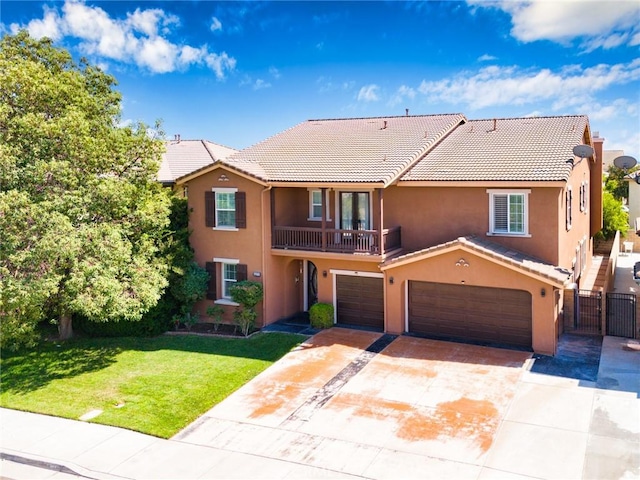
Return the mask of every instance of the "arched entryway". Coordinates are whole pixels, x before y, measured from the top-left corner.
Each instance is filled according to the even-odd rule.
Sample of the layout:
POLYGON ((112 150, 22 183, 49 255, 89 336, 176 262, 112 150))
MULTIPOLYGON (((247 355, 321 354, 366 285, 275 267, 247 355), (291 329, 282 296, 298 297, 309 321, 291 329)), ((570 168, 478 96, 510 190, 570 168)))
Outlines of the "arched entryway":
POLYGON ((304 310, 308 311, 310 307, 318 301, 318 271, 316 266, 311 260, 305 260, 303 269, 305 277, 304 294, 304 310))

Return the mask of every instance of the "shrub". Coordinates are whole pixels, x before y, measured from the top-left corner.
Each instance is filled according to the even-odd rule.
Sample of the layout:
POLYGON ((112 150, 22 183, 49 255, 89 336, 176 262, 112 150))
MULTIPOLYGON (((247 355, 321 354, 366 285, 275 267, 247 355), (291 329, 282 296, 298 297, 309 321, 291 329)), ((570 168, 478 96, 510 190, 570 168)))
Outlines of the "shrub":
POLYGON ((234 313, 234 321, 241 331, 246 337, 255 325, 257 314, 254 307, 263 299, 263 287, 261 283, 252 281, 245 280, 237 283, 230 287, 230 293, 233 301, 240 304, 241 308, 236 309, 234 313))
POLYGON ((126 320, 122 319, 118 321, 100 322, 92 321, 80 316, 75 316, 73 321, 77 330, 89 336, 96 337, 122 337, 135 336, 140 337, 160 335, 172 327, 172 315, 168 312, 161 309, 153 309, 140 320, 136 321, 126 320))
POLYGON ((215 305, 207 307, 206 314, 213 319, 214 331, 217 331, 219 327, 223 322, 222 320, 224 312, 224 308, 219 305, 215 305))
POLYGON ((321 329, 328 328, 332 327, 334 323, 334 309, 333 305, 325 303, 315 303, 309 310, 310 322, 312 327, 321 329))
POLYGON ((620 231, 623 238, 626 234, 629 226, 628 214, 622 210, 622 202, 614 197, 614 195, 607 191, 603 191, 603 229, 598 234, 599 238, 609 239, 614 238, 617 231, 620 231))

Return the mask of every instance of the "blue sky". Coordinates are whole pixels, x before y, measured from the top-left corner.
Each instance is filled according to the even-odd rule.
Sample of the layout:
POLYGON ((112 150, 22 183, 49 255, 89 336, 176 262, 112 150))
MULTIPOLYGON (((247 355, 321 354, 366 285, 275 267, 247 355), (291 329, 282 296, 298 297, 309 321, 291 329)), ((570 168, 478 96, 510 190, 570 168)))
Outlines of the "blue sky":
POLYGON ((0 4, 0 30, 7 34, 26 27, 34 37, 48 36, 78 57, 84 56, 116 77, 123 99, 122 121, 142 121, 151 125, 159 118, 169 139, 175 134, 191 139, 206 139, 236 148, 245 148, 307 119, 399 115, 409 114, 462 113, 471 119, 519 116, 589 114, 592 131, 605 138, 605 149, 620 149, 640 160, 640 1, 547 1, 347 2, 123 1, 62 1, 52 2, 3 0, 0 4))

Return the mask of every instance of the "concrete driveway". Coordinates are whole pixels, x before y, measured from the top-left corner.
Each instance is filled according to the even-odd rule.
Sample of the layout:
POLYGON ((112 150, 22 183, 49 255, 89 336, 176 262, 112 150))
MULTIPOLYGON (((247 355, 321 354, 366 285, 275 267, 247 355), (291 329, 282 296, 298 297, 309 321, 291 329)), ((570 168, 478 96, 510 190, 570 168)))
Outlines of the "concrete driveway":
POLYGON ((327 469, 329 475, 348 474, 371 478, 520 478, 620 478, 627 474, 640 476, 640 413, 636 396, 625 392, 600 391, 587 382, 529 372, 532 359, 530 353, 401 336, 397 338, 372 332, 335 328, 319 333, 215 407, 172 440, 176 440, 327 469))

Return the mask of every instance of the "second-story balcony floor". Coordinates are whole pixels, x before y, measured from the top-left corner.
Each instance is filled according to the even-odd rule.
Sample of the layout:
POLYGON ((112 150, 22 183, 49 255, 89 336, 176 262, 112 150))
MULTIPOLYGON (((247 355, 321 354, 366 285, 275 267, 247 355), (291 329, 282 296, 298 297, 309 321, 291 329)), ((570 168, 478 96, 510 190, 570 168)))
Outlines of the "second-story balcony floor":
POLYGON ((272 231, 272 249, 285 250, 295 250, 321 252, 381 256, 401 248, 401 231, 400 226, 381 230, 346 230, 342 229, 277 226, 273 226, 272 231))

